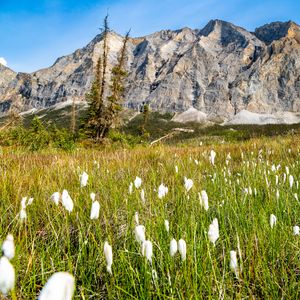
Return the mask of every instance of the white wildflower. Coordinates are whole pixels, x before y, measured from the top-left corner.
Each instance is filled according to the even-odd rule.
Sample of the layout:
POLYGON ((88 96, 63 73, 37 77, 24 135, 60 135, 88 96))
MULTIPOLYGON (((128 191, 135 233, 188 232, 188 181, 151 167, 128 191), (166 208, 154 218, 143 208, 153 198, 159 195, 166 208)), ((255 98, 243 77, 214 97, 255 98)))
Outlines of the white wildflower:
POLYGON ((145 241, 145 227, 142 225, 137 225, 135 228, 135 237, 137 242, 141 244, 142 243, 145 241))
POLYGON ((15 272, 14 268, 6 256, 2 256, 4 257, 0 258, 0 292, 5 295, 6 295, 14 288, 15 282, 15 272))
POLYGON ((142 255, 145 256, 150 263, 152 262, 152 258, 153 252, 152 242, 148 240, 147 240, 142 243, 142 255))
POLYGON ((216 218, 214 218, 213 222, 209 225, 208 236, 208 237, 210 241, 211 242, 215 245, 216 242, 219 237, 219 228, 218 219, 216 218))
POLYGON ((50 277, 45 285, 42 290, 38 298, 38 300, 70 300, 74 297, 73 296, 75 285, 75 281, 74 277, 70 274, 66 272, 58 272, 56 273, 55 273, 50 277))
POLYGON ((208 200, 208 196, 205 190, 202 190, 200 195, 200 193, 198 193, 199 200, 200 202, 200 206, 204 208, 207 211, 209 208, 208 200))
POLYGON ((236 278, 239 278, 239 269, 237 260, 237 256, 236 251, 232 251, 234 250, 230 251, 230 268, 235 274, 236 278))
POLYGON ((5 240, 2 245, 2 251, 5 257, 6 256, 10 261, 15 255, 15 248, 13 235, 9 234, 8 234, 5 240))
POLYGON ((161 199, 166 196, 166 195, 168 192, 168 187, 167 187, 163 184, 161 184, 158 189, 158 198, 161 199))
POLYGON ((272 228, 276 225, 277 219, 275 215, 273 214, 271 214, 270 217, 270 227, 272 228))
POLYGON ((107 270, 111 275, 112 273, 112 269, 111 269, 113 261, 112 247, 107 243, 109 242, 105 242, 104 247, 104 253, 106 261, 107 266, 107 270))
POLYGON ((169 221, 168 220, 164 220, 164 223, 166 231, 169 232, 169 221))
POLYGON ((74 208, 74 204, 73 201, 70 196, 67 190, 63 190, 61 198, 62 198, 62 204, 69 213, 72 212, 73 208, 74 208))
POLYGON ((187 179, 185 176, 184 178, 184 185, 187 192, 189 192, 189 191, 193 186, 193 180, 191 179, 187 179))
POLYGON ((138 189, 140 188, 142 183, 142 179, 141 178, 137 176, 134 181, 135 188, 138 189))
POLYGON ((178 250, 181 256, 181 260, 184 261, 186 260, 186 255, 187 251, 186 242, 182 239, 181 238, 178 242, 178 250))
POLYGON ((93 219, 97 219, 99 218, 100 204, 98 201, 94 201, 92 204, 91 212, 90 217, 90 219, 95 220, 93 219))
POLYGON ((87 186, 88 179, 89 177, 87 173, 85 172, 84 172, 79 176, 80 182, 80 187, 84 187, 87 186))
POLYGON ((177 241, 173 238, 170 242, 170 256, 173 257, 176 253, 178 250, 177 241))

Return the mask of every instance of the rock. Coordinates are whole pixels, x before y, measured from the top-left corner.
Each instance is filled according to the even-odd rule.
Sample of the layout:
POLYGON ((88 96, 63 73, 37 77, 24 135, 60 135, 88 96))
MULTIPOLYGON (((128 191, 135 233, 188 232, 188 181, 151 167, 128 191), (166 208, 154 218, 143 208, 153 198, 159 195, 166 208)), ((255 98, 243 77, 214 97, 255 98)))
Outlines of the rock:
MULTIPOLYGON (((205 117, 210 120, 220 120, 229 119, 244 109, 256 113, 272 114, 285 111, 300 112, 300 27, 294 22, 276 22, 262 26, 253 33, 227 22, 219 20, 212 20, 201 30, 194 30, 187 28, 179 30, 163 30, 144 37, 130 39, 127 51, 127 67, 129 74, 126 80, 126 86, 124 107, 138 110, 143 103, 148 103, 151 109, 163 112, 186 112, 193 108, 184 118, 197 120, 205 117)), ((20 111, 43 108, 70 101, 75 97, 77 101, 84 101, 86 93, 90 88, 96 63, 101 52, 102 36, 98 35, 87 46, 57 60, 51 67, 28 74, 16 73, 1 65, 0 70, 0 114, 6 114, 10 108, 20 111)), ((109 69, 115 64, 119 50, 122 44, 122 37, 112 31, 109 35, 109 69)))
POLYGON ((172 121, 176 122, 185 123, 190 122, 194 122, 203 123, 207 121, 207 115, 204 113, 192 107, 186 111, 182 113, 175 115, 172 119, 172 121))
POLYGON ((300 121, 300 113, 282 112, 278 112, 274 114, 260 114, 251 112, 246 110, 242 110, 237 114, 230 120, 224 123, 224 125, 245 124, 255 124, 259 125, 270 124, 292 124, 299 123, 300 121))

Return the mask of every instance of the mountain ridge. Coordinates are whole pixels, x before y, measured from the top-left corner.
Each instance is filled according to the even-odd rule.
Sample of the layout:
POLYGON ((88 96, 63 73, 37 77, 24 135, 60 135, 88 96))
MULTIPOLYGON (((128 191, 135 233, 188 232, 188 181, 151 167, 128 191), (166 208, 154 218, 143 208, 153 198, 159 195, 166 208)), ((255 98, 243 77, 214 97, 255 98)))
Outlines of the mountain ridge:
MULTIPOLYGON (((300 111, 300 26, 293 22, 275 22, 258 27, 252 32, 228 22, 216 19, 209 22, 204 28, 195 30, 186 27, 178 30, 163 30, 141 37, 131 38, 127 50, 127 67, 129 74, 126 83, 125 106, 136 110, 144 102, 149 103, 154 110, 183 112, 191 106, 214 118, 227 118, 244 109, 260 113, 270 113, 278 111, 300 111)), ((95 64, 101 52, 101 34, 99 34, 84 47, 57 59, 52 66, 30 73, 16 73, 0 64, 0 114, 6 114, 11 107, 19 112, 34 108, 48 107, 75 97, 80 100, 84 100, 85 93, 89 90, 92 81, 95 64)), ((113 66, 122 43, 122 36, 111 31, 109 41, 110 54, 109 66, 113 66)))

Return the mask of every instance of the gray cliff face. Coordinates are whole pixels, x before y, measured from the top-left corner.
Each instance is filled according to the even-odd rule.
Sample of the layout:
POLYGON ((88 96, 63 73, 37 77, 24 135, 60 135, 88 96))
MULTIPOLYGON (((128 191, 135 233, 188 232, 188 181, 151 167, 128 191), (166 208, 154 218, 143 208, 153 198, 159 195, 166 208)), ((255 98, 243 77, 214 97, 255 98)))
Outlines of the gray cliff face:
MULTIPOLYGON (((300 27, 292 22, 276 22, 262 26, 251 33, 230 23, 218 20, 211 20, 201 31, 185 28, 176 31, 164 30, 144 37, 130 39, 127 51, 127 67, 129 74, 126 83, 125 106, 136 109, 144 102, 148 102, 153 110, 181 112, 193 107, 207 114, 212 119, 225 119, 244 109, 260 113, 271 113, 279 111, 300 111, 300 27)), ((30 74, 16 73, 0 65, 0 113, 5 114, 11 106, 21 111, 33 108, 47 107, 74 98, 84 100, 85 94, 90 88, 97 59, 101 53, 101 35, 99 35, 85 47, 76 51, 70 55, 59 58, 51 67, 30 74)), ((109 34, 109 68, 115 63, 122 43, 122 37, 114 33, 109 34)))

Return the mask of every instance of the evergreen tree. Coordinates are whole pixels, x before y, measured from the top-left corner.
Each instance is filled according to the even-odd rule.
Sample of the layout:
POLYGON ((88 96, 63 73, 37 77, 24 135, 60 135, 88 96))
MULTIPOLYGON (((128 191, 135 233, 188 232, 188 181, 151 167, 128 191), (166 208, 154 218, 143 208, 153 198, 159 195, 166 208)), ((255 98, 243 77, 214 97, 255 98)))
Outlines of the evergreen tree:
POLYGON ((105 122, 104 113, 105 115, 104 98, 104 94, 106 83, 107 62, 108 50, 107 42, 108 40, 108 34, 110 30, 108 24, 108 14, 104 20, 102 34, 103 41, 102 52, 102 56, 100 55, 96 65, 95 76, 94 80, 91 87, 90 92, 86 96, 87 101, 89 106, 86 118, 84 120, 84 127, 86 135, 91 137, 98 141, 100 140, 101 133, 103 129, 105 122))
POLYGON ((117 123, 118 114, 122 109, 123 96, 125 88, 124 85, 124 80, 127 75, 127 73, 125 69, 127 44, 129 39, 129 33, 128 31, 124 38, 122 47, 120 51, 117 64, 113 67, 112 71, 112 75, 110 89, 111 95, 107 99, 107 108, 105 114, 105 125, 101 134, 101 138, 106 137, 108 133, 110 128, 117 123))
POLYGON ((87 95, 87 99, 89 106, 87 115, 84 121, 84 128, 87 135, 93 138, 98 142, 102 141, 107 135, 111 127, 115 125, 118 114, 122 107, 122 98, 124 91, 124 86, 123 81, 127 74, 125 70, 126 54, 126 49, 129 38, 129 31, 125 36, 121 50, 119 55, 117 64, 113 68, 111 72, 111 80, 110 91, 107 91, 107 80, 106 82, 109 47, 108 49, 108 35, 110 31, 108 24, 108 16, 105 16, 102 37, 103 37, 102 56, 99 57, 96 67, 94 80, 90 91, 87 95), (109 95, 106 100, 104 98, 108 93, 109 95))
POLYGON ((98 134, 100 128, 99 115, 100 100, 101 78, 102 73, 101 70, 101 57, 99 57, 96 67, 95 78, 93 82, 90 90, 86 97, 88 104, 88 111, 86 116, 84 120, 84 126, 85 132, 87 135, 95 138, 98 134))
POLYGON ((144 103, 142 110, 143 122, 142 120, 141 128, 140 126, 142 136, 146 138, 149 138, 149 134, 147 130, 146 129, 146 125, 148 121, 149 117, 149 105, 145 104, 144 103))

